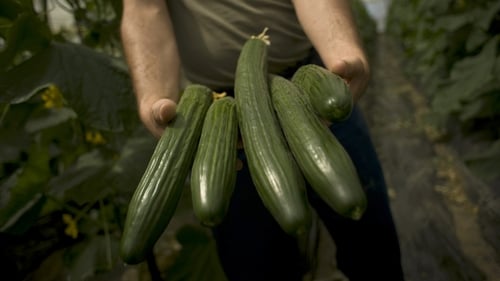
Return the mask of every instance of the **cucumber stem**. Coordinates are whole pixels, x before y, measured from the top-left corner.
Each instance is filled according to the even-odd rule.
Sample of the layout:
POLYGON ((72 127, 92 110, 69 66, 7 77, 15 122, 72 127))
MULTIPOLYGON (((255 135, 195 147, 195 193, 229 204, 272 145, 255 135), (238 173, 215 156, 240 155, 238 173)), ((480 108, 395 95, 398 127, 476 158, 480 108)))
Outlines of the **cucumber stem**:
POLYGON ((266 34, 267 30, 268 32, 268 27, 265 27, 263 31, 259 34, 255 36, 256 35, 252 35, 251 38, 252 39, 257 39, 262 40, 265 44, 269 46, 271 44, 269 35, 266 34))

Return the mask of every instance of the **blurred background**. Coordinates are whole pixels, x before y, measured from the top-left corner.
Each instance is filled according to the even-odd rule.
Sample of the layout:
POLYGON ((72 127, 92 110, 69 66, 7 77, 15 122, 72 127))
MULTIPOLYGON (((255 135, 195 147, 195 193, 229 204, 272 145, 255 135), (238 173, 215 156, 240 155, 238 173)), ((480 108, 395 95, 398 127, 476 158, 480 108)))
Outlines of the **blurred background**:
MULTIPOLYGON (((121 0, 0 0, 0 269, 13 280, 226 280, 218 264, 210 232, 193 218, 188 188, 172 220, 148 261, 134 266, 125 266, 118 256, 118 246, 128 202, 145 168, 156 142, 145 130, 139 121, 118 34, 121 11, 121 0)), ((352 5, 360 32, 372 65, 373 75, 371 83, 360 104, 369 124, 388 184, 392 207, 401 241, 403 265, 407 280, 472 281, 481 280, 500 281, 500 138, 500 2, 491 0, 411 0, 405 1, 353 0, 352 5)), ((334 242, 320 234, 322 248, 318 252, 319 266, 309 280, 346 280, 335 269, 334 242)))

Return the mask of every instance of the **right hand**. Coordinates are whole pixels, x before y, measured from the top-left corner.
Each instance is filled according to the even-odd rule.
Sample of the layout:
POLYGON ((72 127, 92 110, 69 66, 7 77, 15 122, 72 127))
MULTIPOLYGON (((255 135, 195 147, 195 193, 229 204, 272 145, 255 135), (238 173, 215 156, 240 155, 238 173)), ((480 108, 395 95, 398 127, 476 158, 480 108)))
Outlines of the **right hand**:
POLYGON ((156 138, 160 138, 164 131, 167 124, 175 118, 176 112, 177 103, 171 99, 166 98, 157 99, 145 100, 139 103, 139 115, 141 120, 145 126, 156 138))

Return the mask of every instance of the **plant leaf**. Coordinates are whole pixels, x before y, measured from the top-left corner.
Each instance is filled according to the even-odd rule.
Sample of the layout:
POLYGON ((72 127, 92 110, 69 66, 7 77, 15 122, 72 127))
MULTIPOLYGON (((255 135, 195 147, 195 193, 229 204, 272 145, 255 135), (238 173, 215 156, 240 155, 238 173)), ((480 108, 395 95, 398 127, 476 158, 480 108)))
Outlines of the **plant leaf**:
POLYGON ((110 184, 105 180, 105 175, 109 172, 110 164, 99 152, 98 150, 94 150, 80 156, 74 165, 71 166, 59 175, 51 179, 49 183, 50 191, 51 195, 66 201, 72 201, 78 204, 93 203, 110 191, 109 189, 104 187, 110 184))
POLYGON ((440 113, 452 113, 461 110, 461 105, 463 101, 476 97, 482 94, 481 89, 485 85, 489 83, 495 78, 493 74, 496 61, 495 59, 497 50, 499 35, 489 40, 478 55, 464 58, 456 63, 453 67, 450 74, 450 78, 444 86, 439 91, 432 101, 432 108, 440 113))
POLYGON ((47 146, 43 146, 39 143, 33 143, 29 151, 29 158, 25 164, 5 182, 1 185, 0 218, 0 231, 6 231, 15 224, 16 224, 23 215, 31 210, 41 198, 51 174, 49 167, 49 151, 47 146))
POLYGON ((97 272, 105 270, 109 271, 111 267, 115 265, 116 261, 118 261, 118 247, 119 241, 115 239, 108 240, 102 235, 97 235, 91 237, 84 242, 78 244, 69 249, 66 256, 68 271, 68 280, 73 280, 77 281, 82 280, 89 280, 90 277, 95 276, 97 272))
POLYGON ((121 150, 120 156, 116 161, 111 171, 113 174, 113 182, 120 193, 131 196, 144 172, 153 152, 157 142, 142 126, 132 137, 130 137, 121 150))
POLYGON ((36 54, 32 58, 17 66, 0 77, 0 102, 19 103, 26 100, 43 87, 52 83, 58 87, 71 108, 75 111, 83 123, 99 130, 118 132, 131 129, 138 124, 134 97, 132 92, 128 73, 122 62, 81 45, 66 43, 54 43, 49 47, 36 54))
POLYGON ((500 140, 496 140, 498 141, 493 142, 490 146, 482 151, 474 151, 473 153, 467 154, 464 157, 466 165, 476 174, 481 178, 487 182, 493 180, 497 179, 500 177, 498 173, 498 164, 500 161, 500 140))
POLYGON ((48 128, 61 124, 71 119, 77 118, 76 112, 69 108, 63 107, 61 108, 53 108, 41 110, 38 111, 30 117, 25 125, 26 132, 32 133, 48 128))
POLYGON ((222 270, 218 261, 218 257, 216 253, 214 241, 202 228, 189 225, 180 228, 177 234, 177 240, 182 244, 182 249, 174 265, 167 271, 168 281, 193 281, 204 280, 223 281, 227 280, 222 270))

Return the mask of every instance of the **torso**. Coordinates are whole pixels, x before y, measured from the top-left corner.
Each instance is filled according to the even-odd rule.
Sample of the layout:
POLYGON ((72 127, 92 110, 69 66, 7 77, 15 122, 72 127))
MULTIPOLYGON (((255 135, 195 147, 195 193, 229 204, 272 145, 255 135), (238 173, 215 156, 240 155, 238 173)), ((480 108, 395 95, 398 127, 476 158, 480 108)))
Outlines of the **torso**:
POLYGON ((234 83, 234 74, 238 57, 243 44, 250 36, 259 34, 267 27, 271 42, 268 53, 269 71, 273 73, 279 73, 288 68, 292 67, 308 56, 312 46, 301 28, 290 0, 228 0, 224 1, 208 0, 167 0, 175 32, 185 76, 190 82, 204 84, 214 89, 231 88, 234 83))

